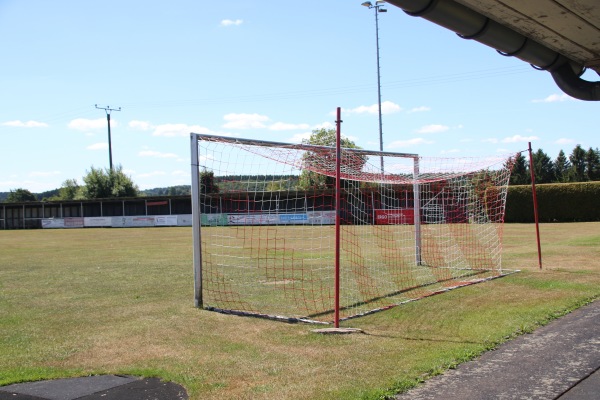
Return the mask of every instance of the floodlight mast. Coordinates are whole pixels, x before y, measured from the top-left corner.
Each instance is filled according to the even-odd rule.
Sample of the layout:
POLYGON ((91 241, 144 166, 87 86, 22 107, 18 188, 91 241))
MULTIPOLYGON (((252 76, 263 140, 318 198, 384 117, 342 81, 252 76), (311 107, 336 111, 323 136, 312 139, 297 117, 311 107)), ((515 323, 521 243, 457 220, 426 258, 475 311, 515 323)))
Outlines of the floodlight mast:
MULTIPOLYGON (((374 5, 369 1, 363 2, 361 5, 366 7, 370 9, 374 9, 376 29, 376 47, 377 69, 378 102, 379 133, 380 151, 383 152, 383 142, 382 119, 382 111, 381 88, 380 66, 379 39, 378 17, 378 13, 383 12, 387 12, 387 8, 383 8, 386 1, 382 0, 377 0, 374 5)), ((381 170, 382 176, 384 173, 384 161, 382 156, 380 160, 381 166, 381 170)))

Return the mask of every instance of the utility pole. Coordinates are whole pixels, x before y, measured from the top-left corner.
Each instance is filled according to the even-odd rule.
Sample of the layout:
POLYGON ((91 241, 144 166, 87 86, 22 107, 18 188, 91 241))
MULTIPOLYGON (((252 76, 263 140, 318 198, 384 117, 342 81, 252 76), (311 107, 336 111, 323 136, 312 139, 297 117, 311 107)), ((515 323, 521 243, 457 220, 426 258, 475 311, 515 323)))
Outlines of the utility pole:
POLYGON ((105 111, 106 112, 108 129, 108 137, 109 159, 109 163, 110 171, 113 171, 112 152, 111 138, 111 134, 110 115, 112 111, 121 111, 121 106, 117 109, 114 108, 110 108, 110 106, 103 107, 99 107, 96 103, 95 106, 97 109, 101 109, 105 111))

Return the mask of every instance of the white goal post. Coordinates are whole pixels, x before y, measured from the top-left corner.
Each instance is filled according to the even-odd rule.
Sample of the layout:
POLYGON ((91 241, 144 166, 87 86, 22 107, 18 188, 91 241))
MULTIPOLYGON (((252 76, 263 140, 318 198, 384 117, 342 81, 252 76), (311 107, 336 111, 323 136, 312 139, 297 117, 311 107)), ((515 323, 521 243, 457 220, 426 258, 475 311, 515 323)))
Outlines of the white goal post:
POLYGON ((233 138, 191 133, 190 137, 192 184, 194 289, 196 307, 235 314, 264 316, 277 319, 331 323, 366 314, 451 289, 499 277, 511 272, 501 267, 501 243, 507 185, 511 167, 510 159, 505 157, 457 159, 420 157, 415 154, 383 152, 233 138))

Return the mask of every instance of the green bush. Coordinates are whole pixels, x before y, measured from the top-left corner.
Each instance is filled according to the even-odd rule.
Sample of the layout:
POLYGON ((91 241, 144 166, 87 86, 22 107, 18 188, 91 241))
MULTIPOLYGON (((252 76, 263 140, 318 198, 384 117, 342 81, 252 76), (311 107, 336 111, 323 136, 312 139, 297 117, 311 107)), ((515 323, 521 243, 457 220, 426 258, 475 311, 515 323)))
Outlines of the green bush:
MULTIPOLYGON (((539 218, 539 222, 569 222, 600 221, 600 181, 594 182, 551 184, 536 185, 539 218)), ((505 222, 534 222, 533 202, 531 186, 526 185, 508 186, 505 222)))

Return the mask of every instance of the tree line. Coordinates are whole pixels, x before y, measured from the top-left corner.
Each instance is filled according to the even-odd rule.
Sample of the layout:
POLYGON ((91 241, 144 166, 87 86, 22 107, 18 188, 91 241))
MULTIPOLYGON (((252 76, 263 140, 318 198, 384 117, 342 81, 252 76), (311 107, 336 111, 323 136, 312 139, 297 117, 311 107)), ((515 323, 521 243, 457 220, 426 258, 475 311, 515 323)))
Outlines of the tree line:
MULTIPOLYGON (((552 160, 542 149, 538 149, 532 156, 533 162, 533 169, 536 183, 560 183, 577 182, 596 181, 600 180, 600 152, 598 148, 594 149, 590 147, 587 151, 578 144, 568 157, 561 149, 556 159, 552 160)), ((531 165, 527 157, 521 153, 513 159, 514 165, 510 180, 510 185, 524 185, 531 184, 531 165)))
MULTIPOLYGON (((61 187, 56 194, 45 198, 42 200, 77 200, 107 198, 130 197, 136 197, 140 195, 140 191, 138 187, 129 176, 125 174, 121 165, 119 165, 112 169, 108 168, 104 169, 92 167, 83 178, 83 184, 79 184, 76 179, 68 179, 64 181, 61 187)), ((7 202, 18 202, 37 201, 38 197, 27 189, 19 188, 10 191, 5 200, 7 202)))

